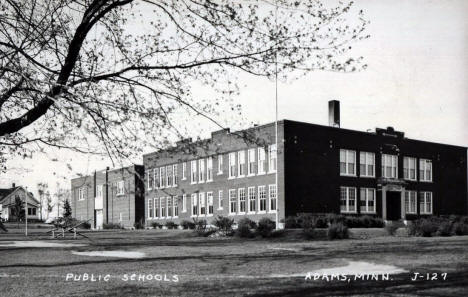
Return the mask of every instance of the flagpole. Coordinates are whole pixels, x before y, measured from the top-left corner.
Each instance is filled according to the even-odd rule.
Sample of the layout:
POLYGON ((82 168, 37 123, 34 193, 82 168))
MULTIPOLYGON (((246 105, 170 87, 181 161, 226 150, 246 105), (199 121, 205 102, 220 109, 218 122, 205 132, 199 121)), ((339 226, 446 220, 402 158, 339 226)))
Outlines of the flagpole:
POLYGON ((28 192, 26 188, 25 190, 25 236, 28 236, 28 202, 27 204, 28 198, 28 192))
MULTIPOLYGON (((276 170, 275 175, 276 197, 276 217, 275 215, 276 223, 276 229, 279 229, 279 198, 278 175, 278 147, 279 149, 278 142, 278 65, 277 61, 278 57, 277 49, 277 41, 276 39, 275 60, 275 134, 276 156, 276 165, 275 163, 276 170)), ((275 19, 276 33, 278 33, 278 29, 277 14, 278 11, 277 0, 275 0, 275 19)), ((278 38, 278 36, 275 37, 278 38)))

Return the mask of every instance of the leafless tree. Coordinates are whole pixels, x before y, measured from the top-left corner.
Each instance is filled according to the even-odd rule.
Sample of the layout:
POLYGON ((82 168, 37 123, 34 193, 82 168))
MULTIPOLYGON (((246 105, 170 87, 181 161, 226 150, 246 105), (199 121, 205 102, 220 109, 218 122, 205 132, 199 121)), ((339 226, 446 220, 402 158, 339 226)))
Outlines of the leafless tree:
POLYGON ((48 190, 48 184, 45 182, 40 182, 37 184, 37 188, 39 199, 39 207, 40 209, 39 211, 40 217, 41 222, 43 217, 42 217, 44 202, 46 202, 46 193, 48 190))
POLYGON ((183 127, 174 124, 180 114, 199 115, 212 120, 219 104, 225 102, 230 95, 239 91, 236 82, 237 75, 242 72, 272 78, 279 72, 280 79, 317 70, 348 72, 364 68, 361 58, 350 51, 353 42, 366 38, 365 29, 368 22, 361 11, 349 3, 338 1, 332 7, 316 0, 252 0, 248 1, 213 0, 1 0, 0 6, 0 158, 15 155, 27 156, 48 146, 107 155, 114 159, 140 154, 145 146, 165 147, 170 139, 184 137, 183 127), (211 101, 193 97, 193 82, 217 90, 218 96, 211 101))

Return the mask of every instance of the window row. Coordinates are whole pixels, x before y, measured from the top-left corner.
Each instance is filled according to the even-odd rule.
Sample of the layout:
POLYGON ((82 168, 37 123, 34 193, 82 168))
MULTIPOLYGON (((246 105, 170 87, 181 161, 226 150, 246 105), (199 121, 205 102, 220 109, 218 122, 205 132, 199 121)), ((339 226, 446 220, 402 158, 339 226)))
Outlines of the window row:
POLYGON ((172 165, 164 166, 155 168, 151 170, 147 170, 146 174, 147 178, 147 190, 156 189, 160 189, 170 187, 176 187, 178 182, 178 164, 174 164, 172 165))
MULTIPOLYGON (((340 211, 343 213, 357 213, 357 188, 353 187, 340 187, 340 211)), ((360 188, 360 203, 359 205, 361 213, 370 213, 368 214, 376 213, 376 192, 375 188, 360 188)))
POLYGON ((171 196, 167 197, 163 197, 155 198, 148 199, 148 218, 150 219, 155 218, 153 219, 162 218, 177 218, 179 213, 178 204, 178 198, 175 196, 171 196))
MULTIPOLYGON (((419 194, 419 208, 420 214, 433 214, 433 203, 432 192, 422 191, 419 194)), ((405 191, 405 214, 417 214, 417 191, 405 191)))
MULTIPOLYGON (((340 149, 340 175, 345 176, 357 176, 356 167, 356 151, 352 150, 340 149)), ((359 158, 360 172, 360 177, 375 177, 375 153, 369 152, 360 152, 359 158)), ((382 154, 382 169, 381 176, 387 178, 391 178, 398 179, 398 155, 382 154)), ((417 158, 409 157, 403 157, 403 178, 409 180, 417 180, 416 174, 417 168, 416 169, 417 158)), ((432 182, 432 161, 427 159, 419 159, 419 181, 432 182)))
MULTIPOLYGON (((268 145, 267 151, 264 147, 254 148, 228 153, 228 178, 232 178, 250 176, 261 174, 270 173, 276 172, 277 162, 277 153, 276 144, 268 145)), ((146 172, 148 190, 177 186, 178 180, 178 164, 175 164, 151 169, 146 172)), ((188 163, 190 166, 190 180, 191 184, 209 182, 213 181, 214 170, 213 169, 214 157, 209 157, 196 160, 193 160, 188 163)), ((223 154, 219 154, 217 158, 218 162, 217 175, 222 175, 224 168, 223 154)), ((187 180, 187 162, 182 162, 182 180, 187 180)))
POLYGON ((270 184, 267 189, 265 185, 253 187, 233 189, 229 189, 228 196, 229 215, 243 214, 266 213, 266 212, 275 213, 277 210, 277 189, 275 184, 270 184))

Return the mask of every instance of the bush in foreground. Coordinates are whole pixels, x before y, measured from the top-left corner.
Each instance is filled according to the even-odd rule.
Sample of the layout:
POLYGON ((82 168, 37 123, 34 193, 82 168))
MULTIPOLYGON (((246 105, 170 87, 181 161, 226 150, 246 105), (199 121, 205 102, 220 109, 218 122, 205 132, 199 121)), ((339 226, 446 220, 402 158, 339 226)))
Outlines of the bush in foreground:
POLYGON ((151 225, 154 229, 158 229, 157 228, 161 229, 163 225, 157 222, 152 222, 151 225))
POLYGON ((121 225, 120 224, 110 223, 104 223, 103 225, 103 229, 123 229, 121 225))
POLYGON ((254 232, 252 232, 252 229, 254 229, 258 226, 257 225, 255 222, 248 218, 242 218, 238 223, 238 227, 236 231, 236 232, 239 236, 240 237, 247 238, 251 238, 255 236, 254 232))
POLYGON ((468 235, 468 224, 466 224, 462 222, 458 222, 454 224, 453 229, 455 234, 460 236, 461 235, 468 235))
POLYGON ((262 218, 258 223, 256 230, 256 232, 260 235, 265 238, 271 237, 271 235, 276 226, 274 222, 271 219, 267 218, 262 218))
POLYGON ((169 229, 177 229, 178 225, 172 221, 167 221, 165 224, 166 228, 169 229))
POLYGON ((226 235, 231 235, 233 232, 234 219, 231 219, 227 217, 221 216, 217 216, 212 223, 212 224, 218 228, 218 230, 222 232, 226 235))
POLYGON ((452 234, 452 226, 453 226, 452 222, 448 221, 443 221, 438 227, 436 234, 439 236, 451 236, 452 234))
POLYGON ((327 232, 327 236, 330 240, 337 239, 345 239, 349 238, 349 233, 347 225, 346 227, 342 222, 338 222, 330 225, 327 232))
POLYGON ((195 229, 195 223, 191 221, 187 220, 183 220, 180 225, 182 226, 182 228, 187 230, 188 229, 193 229, 191 230, 195 229))

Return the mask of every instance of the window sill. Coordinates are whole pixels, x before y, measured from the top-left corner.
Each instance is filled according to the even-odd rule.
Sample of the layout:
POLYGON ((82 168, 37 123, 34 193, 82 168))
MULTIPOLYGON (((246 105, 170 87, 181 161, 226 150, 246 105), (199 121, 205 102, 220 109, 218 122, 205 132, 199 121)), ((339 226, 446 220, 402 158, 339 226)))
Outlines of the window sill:
POLYGON ((427 183, 431 183, 434 181, 430 180, 419 180, 420 182, 427 183))
POLYGON ((226 179, 231 180, 236 179, 236 177, 234 175, 233 177, 229 177, 226 179))
POLYGON ((372 178, 375 178, 375 176, 369 176, 361 175, 358 177, 363 178, 370 178, 368 179, 372 178))
POLYGON ((272 174, 277 173, 276 169, 275 171, 268 171, 267 174, 272 174))
POLYGON ((256 175, 254 174, 248 174, 247 177, 254 177, 256 175))
POLYGON ((217 175, 222 175, 224 173, 222 172, 218 172, 217 175))
POLYGON ((357 211, 340 211, 340 213, 349 214, 357 214, 357 211))
POLYGON ((376 214, 376 211, 360 211, 360 214, 376 214))
POLYGON ((258 211, 257 214, 265 214, 268 212, 264 211, 258 211))
POLYGON ((237 176, 237 178, 243 178, 247 176, 244 175, 241 175, 237 176))
POLYGON ((212 214, 209 214, 205 216, 209 217, 212 217, 214 215, 212 214))
POLYGON ((403 178, 405 181, 410 181, 417 182, 417 179, 403 178))
POLYGON ((214 181, 211 179, 212 180, 207 180, 206 183, 210 183, 214 181))
POLYGON ((357 177, 357 175, 355 174, 341 174, 340 172, 340 176, 349 177, 357 177))
POLYGON ((260 172, 255 175, 265 175, 267 173, 263 172, 260 172))
POLYGON ((229 213, 228 216, 234 216, 238 214, 235 213, 229 213))

